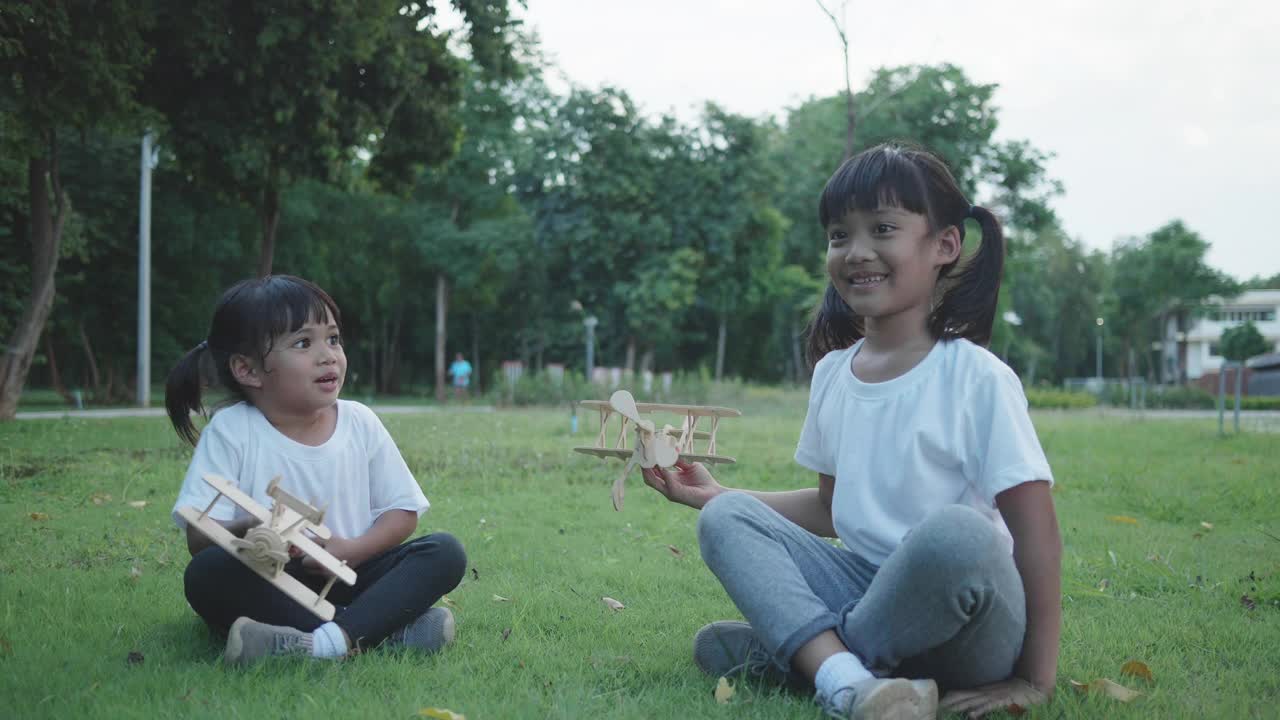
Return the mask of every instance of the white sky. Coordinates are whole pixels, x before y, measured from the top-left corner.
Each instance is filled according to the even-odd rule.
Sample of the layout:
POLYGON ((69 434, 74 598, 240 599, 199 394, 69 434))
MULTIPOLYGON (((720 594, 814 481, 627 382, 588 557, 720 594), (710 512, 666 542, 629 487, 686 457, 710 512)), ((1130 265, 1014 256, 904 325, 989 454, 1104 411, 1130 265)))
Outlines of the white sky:
MULTIPOLYGON (((873 68, 885 65, 955 63, 975 82, 998 83, 1000 139, 1025 139, 1056 156, 1048 168, 1066 187, 1055 205, 1069 233, 1095 248, 1109 248, 1116 238, 1147 233, 1178 217, 1212 243, 1209 263, 1239 278, 1280 273, 1280 233, 1272 203, 1280 185, 1280 76, 1280 4, 1263 0, 1223 1, 1072 0, 852 1, 848 8, 854 86, 863 87, 873 68)), ((813 0, 529 0, 520 15, 540 36, 544 51, 572 81, 590 88, 609 83, 627 90, 648 113, 671 111, 691 120, 706 99, 742 114, 779 116, 809 96, 833 94, 843 87, 839 44, 832 26, 813 0)))

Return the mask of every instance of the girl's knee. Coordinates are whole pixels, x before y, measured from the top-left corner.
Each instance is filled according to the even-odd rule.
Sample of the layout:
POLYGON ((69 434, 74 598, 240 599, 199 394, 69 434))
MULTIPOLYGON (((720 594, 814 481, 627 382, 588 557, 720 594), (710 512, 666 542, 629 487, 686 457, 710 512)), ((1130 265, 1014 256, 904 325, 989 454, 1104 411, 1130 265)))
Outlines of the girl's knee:
POLYGON ((908 534, 903 546, 909 545, 913 555, 920 559, 948 565, 982 563, 995 559, 1001 559, 1009 555, 1007 542, 992 521, 973 508, 961 505, 948 505, 931 514, 908 534))
POLYGON ((440 573, 454 584, 460 583, 466 571, 467 559, 464 547, 461 541, 449 533, 439 532, 425 536, 413 542, 421 547, 430 557, 430 564, 432 571, 440 573))
POLYGON ((699 543, 715 542, 727 533, 732 533, 733 529, 742 525, 744 519, 759 507, 763 507, 763 503, 754 497, 746 493, 732 491, 720 494, 705 504, 699 513, 697 524, 699 543))

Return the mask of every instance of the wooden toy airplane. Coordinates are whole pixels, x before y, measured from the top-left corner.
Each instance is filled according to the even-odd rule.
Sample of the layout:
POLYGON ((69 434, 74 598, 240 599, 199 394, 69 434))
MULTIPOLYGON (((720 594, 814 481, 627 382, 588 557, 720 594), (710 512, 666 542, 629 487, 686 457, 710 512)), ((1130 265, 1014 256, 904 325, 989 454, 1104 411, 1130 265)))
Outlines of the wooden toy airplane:
POLYGON ((671 467, 679 461, 728 464, 736 462, 733 458, 717 454, 716 439, 720 418, 741 416, 740 410, 720 407, 647 403, 636 403, 631 393, 625 390, 618 390, 606 401, 587 400, 578 402, 580 406, 598 410, 600 415, 600 432, 593 447, 573 447, 574 451, 602 458, 617 458, 627 461, 623 473, 612 485, 612 499, 615 510, 622 510, 625 479, 637 464, 644 468, 671 467), (652 420, 641 417, 641 413, 666 412, 686 416, 679 431, 668 424, 659 430, 652 420), (614 446, 608 446, 608 421, 615 413, 621 418, 621 428, 614 446), (711 417, 710 431, 696 430, 696 424, 704 417, 711 417), (694 452, 694 439, 708 441, 704 454, 694 452), (634 428, 635 447, 627 448, 628 427, 634 428))
POLYGON ((354 586, 357 574, 343 561, 339 561, 304 533, 309 532, 324 540, 331 538, 331 531, 322 524, 324 513, 278 487, 279 476, 270 482, 266 493, 276 501, 269 511, 234 484, 219 475, 205 474, 202 479, 217 490, 217 495, 203 511, 191 506, 180 508, 178 512, 188 522, 259 575, 323 620, 331 620, 335 612, 334 606, 324 599, 337 579, 354 586), (243 539, 235 536, 207 515, 217 502, 224 495, 263 523, 248 531, 243 539), (282 569, 289 560, 290 545, 317 561, 331 576, 319 595, 282 569))

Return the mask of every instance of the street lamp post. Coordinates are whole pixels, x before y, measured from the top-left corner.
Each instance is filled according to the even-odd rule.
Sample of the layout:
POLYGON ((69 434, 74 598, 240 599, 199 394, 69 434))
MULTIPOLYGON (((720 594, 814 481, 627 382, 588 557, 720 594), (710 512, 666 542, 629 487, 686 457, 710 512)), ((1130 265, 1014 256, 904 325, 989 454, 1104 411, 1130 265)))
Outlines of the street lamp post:
POLYGON ((153 133, 147 132, 142 139, 141 154, 139 217, 138 314, 136 404, 144 408, 150 405, 150 342, 151 310, 150 287, 151 265, 151 195, 152 183, 151 172, 158 163, 158 153, 153 143, 153 133))
POLYGON ((1100 381, 1103 373, 1102 364, 1102 330, 1104 323, 1104 317, 1096 317, 1096 324, 1098 329, 1096 334, 1095 371, 1096 378, 1100 381))
POLYGON ((589 384, 592 380, 594 365, 594 330, 598 323, 598 319, 593 315, 589 315, 583 319, 583 324, 585 328, 586 379, 589 384))

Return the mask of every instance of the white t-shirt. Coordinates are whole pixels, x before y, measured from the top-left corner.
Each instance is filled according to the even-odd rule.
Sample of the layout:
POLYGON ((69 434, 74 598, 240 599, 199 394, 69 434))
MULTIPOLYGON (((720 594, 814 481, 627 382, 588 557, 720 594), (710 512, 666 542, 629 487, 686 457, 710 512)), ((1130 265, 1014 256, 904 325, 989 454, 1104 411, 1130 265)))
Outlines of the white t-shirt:
MULTIPOLYGON (((176 510, 187 505, 203 510, 216 495, 216 490, 201 478, 206 472, 222 475, 267 508, 275 502, 265 493, 271 480, 279 475, 281 488, 319 508, 325 509, 324 523, 337 536, 351 538, 364 534, 381 514, 392 509, 410 510, 421 516, 430 505, 385 427, 369 408, 355 401, 337 400, 337 424, 331 437, 321 446, 308 446, 295 441, 280 433, 255 406, 242 402, 218 411, 202 431, 172 514, 175 522, 182 529, 187 525, 176 510)), ((216 520, 228 521, 249 515, 224 496, 208 514, 216 520)))
POLYGON ((925 358, 905 374, 881 383, 863 383, 852 372, 851 361, 863 343, 827 354, 814 369, 807 415, 794 457, 801 466, 835 478, 832 511, 835 530, 847 547, 879 566, 912 528, 935 510, 952 503, 974 507, 994 524, 1012 549, 1012 538, 995 505, 995 495, 1019 484, 1035 480, 1054 481, 1031 421, 1021 383, 1011 369, 988 351, 964 339, 937 342, 925 358))

